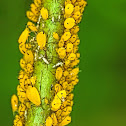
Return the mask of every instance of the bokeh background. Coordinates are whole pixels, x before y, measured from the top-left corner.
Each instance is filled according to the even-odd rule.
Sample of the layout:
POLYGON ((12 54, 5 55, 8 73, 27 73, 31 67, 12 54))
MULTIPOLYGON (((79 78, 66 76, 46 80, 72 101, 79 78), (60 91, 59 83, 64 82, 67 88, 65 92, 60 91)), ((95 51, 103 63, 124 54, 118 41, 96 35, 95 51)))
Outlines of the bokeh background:
MULTIPOLYGON (((72 114, 72 123, 68 126, 126 126, 126 0, 88 0, 88 5, 85 10, 82 21, 80 25, 80 29, 79 36, 81 40, 80 49, 81 57, 80 68, 81 72, 79 74, 80 82, 76 87, 74 91, 75 96, 74 99, 74 105, 72 114)), ((18 83, 17 79, 20 68, 19 64, 19 60, 22 56, 18 49, 18 43, 17 41, 19 36, 25 27, 28 20, 25 15, 26 10, 28 9, 31 2, 31 0, 0 0, 0 126, 12 126, 13 117, 10 104, 10 99, 12 94, 16 92, 16 87, 18 83)))

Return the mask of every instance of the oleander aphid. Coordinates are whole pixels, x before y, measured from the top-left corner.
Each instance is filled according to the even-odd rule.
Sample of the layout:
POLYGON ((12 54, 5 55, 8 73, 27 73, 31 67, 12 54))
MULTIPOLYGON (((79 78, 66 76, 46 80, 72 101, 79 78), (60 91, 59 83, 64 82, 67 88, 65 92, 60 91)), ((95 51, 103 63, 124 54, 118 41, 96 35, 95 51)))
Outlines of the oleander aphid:
POLYGON ((63 126, 67 125, 71 122, 71 118, 70 114, 74 103, 73 100, 74 95, 73 92, 75 85, 77 85, 79 81, 78 77, 79 69, 78 65, 80 61, 80 53, 78 52, 79 48, 80 40, 78 35, 79 29, 78 23, 81 21, 83 12, 87 3, 85 0, 66 0, 63 2, 62 0, 54 1, 50 1, 34 0, 30 5, 30 9, 25 13, 29 20, 26 25, 26 27, 21 34, 18 40, 20 53, 24 54, 20 60, 20 69, 18 78, 19 82, 17 89, 17 95, 13 95, 11 98, 11 103, 12 109, 14 116, 13 126, 63 126))

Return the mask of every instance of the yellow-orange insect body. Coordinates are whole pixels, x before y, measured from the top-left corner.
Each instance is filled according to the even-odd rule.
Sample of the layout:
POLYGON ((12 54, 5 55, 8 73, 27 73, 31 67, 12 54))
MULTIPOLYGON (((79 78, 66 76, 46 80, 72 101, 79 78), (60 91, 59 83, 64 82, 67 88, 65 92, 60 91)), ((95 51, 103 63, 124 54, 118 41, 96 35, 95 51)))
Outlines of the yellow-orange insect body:
POLYGON ((32 22, 37 22, 38 20, 38 19, 33 12, 29 11, 27 11, 26 14, 29 20, 34 21, 32 22))
POLYGON ((57 40, 59 40, 59 36, 58 33, 54 32, 53 33, 53 38, 57 40))
POLYGON ((29 29, 27 27, 21 34, 18 40, 18 43, 21 44, 25 44, 26 40, 28 39, 29 33, 29 29))
POLYGON ((43 49, 45 47, 46 43, 46 36, 44 32, 39 32, 36 37, 38 45, 39 47, 40 45, 40 49, 43 49))
POLYGON ((39 31, 38 30, 35 25, 31 22, 29 21, 27 24, 28 28, 32 31, 35 32, 39 31))
POLYGON ((71 14, 73 12, 74 8, 75 7, 71 4, 67 4, 65 7, 65 13, 67 14, 71 14))
POLYGON ((52 118, 49 116, 48 118, 47 116, 46 122, 46 126, 52 126, 53 122, 52 118))
POLYGON ((62 47, 58 49, 58 52, 59 58, 64 59, 65 55, 66 57, 66 52, 65 48, 62 47))
POLYGON ((62 78, 63 71, 61 67, 58 67, 56 70, 56 79, 59 80, 60 80, 61 76, 62 78))
POLYGON ((41 15, 44 20, 48 19, 48 10, 47 9, 43 7, 41 10, 41 15))
POLYGON ((17 111, 18 107, 18 99, 16 95, 12 95, 11 100, 12 111, 14 112, 17 111))
POLYGON ((29 86, 26 91, 27 98, 33 103, 37 106, 39 106, 41 103, 40 96, 37 89, 35 87, 29 86))
POLYGON ((64 27, 67 29, 71 29, 75 24, 75 20, 72 18, 67 18, 64 22, 64 27))

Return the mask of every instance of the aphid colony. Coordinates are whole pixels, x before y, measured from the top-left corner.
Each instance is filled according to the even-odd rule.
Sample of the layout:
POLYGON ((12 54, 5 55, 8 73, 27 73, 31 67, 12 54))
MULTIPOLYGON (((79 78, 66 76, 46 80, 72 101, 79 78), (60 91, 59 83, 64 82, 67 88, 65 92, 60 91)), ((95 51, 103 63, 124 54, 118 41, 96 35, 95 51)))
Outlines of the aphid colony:
MULTIPOLYGON (((53 34, 53 38, 57 40, 58 42, 58 48, 56 48, 57 53, 59 57, 59 63, 55 64, 52 68, 56 67, 56 71, 55 75, 56 81, 57 82, 54 87, 54 91, 55 95, 50 105, 51 113, 46 119, 44 124, 40 125, 43 126, 64 126, 70 123, 71 121, 70 112, 71 114, 73 103, 73 96, 74 96, 72 92, 74 88, 74 87, 79 81, 78 77, 79 69, 77 66, 79 62, 80 54, 79 52, 78 54, 78 46, 80 42, 77 33, 79 30, 79 26, 76 25, 81 21, 82 17, 82 14, 87 3, 86 1, 82 0, 66 0, 64 4, 64 32, 62 36, 60 36, 55 32, 51 33, 53 34)), ((45 31, 39 31, 39 26, 41 18, 44 20, 48 20, 48 11, 46 8, 42 7, 42 1, 40 0, 34 0, 34 3, 31 4, 31 11, 27 11, 27 16, 31 21, 28 22, 25 29, 20 36, 18 41, 19 45, 19 49, 22 54, 23 54, 23 58, 20 59, 20 66, 22 70, 20 70, 18 80, 19 78, 19 84, 17 87, 17 93, 18 97, 14 94, 11 99, 12 109, 15 114, 16 112, 16 115, 14 121, 14 126, 21 126, 25 125, 25 121, 27 118, 27 110, 33 105, 37 106, 41 106, 41 97, 39 92, 35 86, 37 77, 33 75, 34 71, 34 62, 39 59, 40 58, 42 58, 46 64, 50 64, 48 63, 46 58, 45 60, 42 56, 37 59, 36 58, 36 52, 39 52, 40 50, 44 50, 47 43, 47 36, 49 36, 43 32, 45 31), (30 36, 30 33, 34 33, 34 37, 30 36), (32 22, 38 23, 37 24, 37 25, 33 23, 32 22), (31 37, 29 42, 29 37, 31 37)), ((48 100, 46 98, 45 100, 45 104, 48 104, 48 100)))

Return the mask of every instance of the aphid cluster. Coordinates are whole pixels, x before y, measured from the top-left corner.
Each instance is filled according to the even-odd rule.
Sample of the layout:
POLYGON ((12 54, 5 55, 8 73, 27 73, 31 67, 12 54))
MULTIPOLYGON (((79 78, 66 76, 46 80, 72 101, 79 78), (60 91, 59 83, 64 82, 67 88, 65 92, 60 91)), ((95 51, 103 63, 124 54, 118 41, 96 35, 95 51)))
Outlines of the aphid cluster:
MULTIPOLYGON (((53 37, 58 43, 58 48, 55 49, 58 55, 59 62, 51 68, 56 68, 55 77, 57 82, 54 86, 54 97, 50 104, 50 108, 51 114, 45 119, 45 124, 41 124, 41 126, 63 126, 69 124, 71 121, 70 112, 71 114, 73 103, 73 96, 74 96, 72 92, 75 86, 79 81, 78 77, 79 69, 77 66, 79 62, 80 54, 78 51, 78 46, 80 42, 77 33, 79 30, 79 26, 76 25, 81 21, 83 11, 87 3, 87 2, 83 0, 66 0, 64 3, 64 20, 64 32, 62 36, 60 36, 55 32, 52 33, 53 37)), ((21 69, 18 77, 19 81, 19 85, 17 87, 17 96, 13 95, 11 99, 12 110, 16 115, 14 121, 13 126, 24 126, 27 119, 27 112, 31 107, 31 105, 36 107, 41 105, 41 96, 39 92, 35 86, 36 82, 36 76, 34 76, 34 62, 41 59, 47 64, 50 64, 47 60, 43 55, 39 55, 39 51, 44 50, 46 51, 46 47, 48 36, 44 31, 39 30, 41 19, 45 21, 48 20, 48 10, 42 6, 42 0, 34 0, 34 3, 31 4, 31 10, 26 12, 27 17, 31 20, 27 24, 25 30, 21 34, 18 40, 20 52, 23 54, 23 58, 20 59, 20 65, 21 69), (32 32, 34 35, 30 35, 32 32)), ((48 99, 45 99, 45 104, 49 104, 48 99)))
POLYGON ((82 14, 87 3, 86 1, 82 0, 66 0, 65 2, 65 6, 64 19, 65 17, 64 25, 65 29, 63 34, 60 39, 60 41, 59 38, 58 33, 53 32, 53 36, 56 40, 59 40, 58 45, 58 47, 56 50, 58 54, 60 60, 63 63, 58 65, 62 65, 57 67, 55 76, 57 80, 57 84, 55 84, 55 95, 53 100, 51 104, 51 110, 53 111, 51 115, 47 117, 46 122, 46 126, 63 126, 69 124, 71 121, 70 112, 71 114, 73 103, 73 96, 74 96, 72 92, 74 88, 74 87, 79 81, 78 77, 79 69, 80 68, 76 67, 78 65, 80 56, 80 53, 78 53, 78 46, 80 42, 77 33, 79 30, 79 26, 76 25, 81 21, 82 17, 82 14), (53 118, 54 116, 55 118, 55 119, 53 118))

